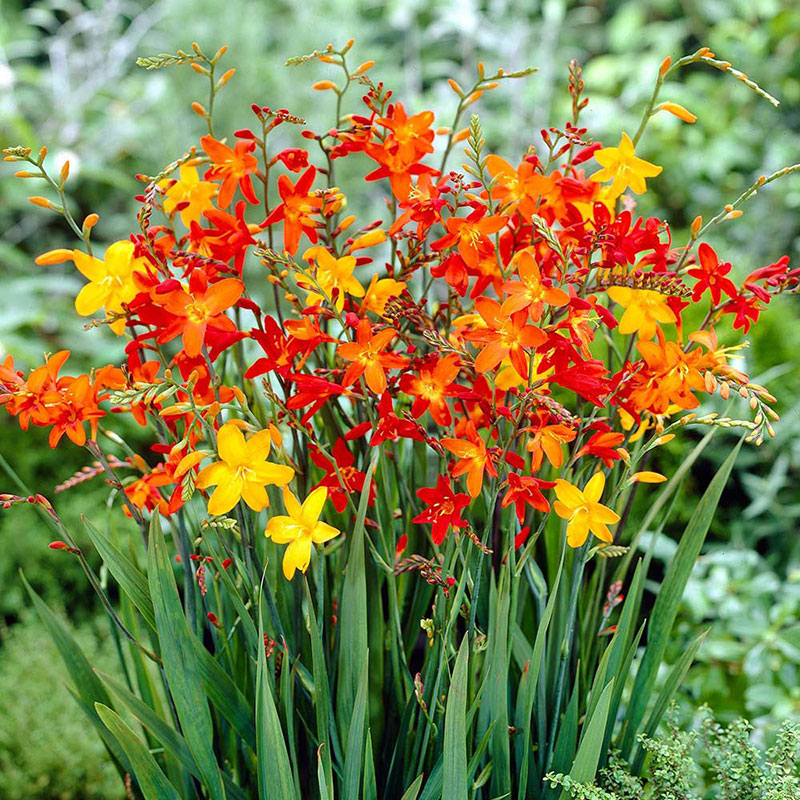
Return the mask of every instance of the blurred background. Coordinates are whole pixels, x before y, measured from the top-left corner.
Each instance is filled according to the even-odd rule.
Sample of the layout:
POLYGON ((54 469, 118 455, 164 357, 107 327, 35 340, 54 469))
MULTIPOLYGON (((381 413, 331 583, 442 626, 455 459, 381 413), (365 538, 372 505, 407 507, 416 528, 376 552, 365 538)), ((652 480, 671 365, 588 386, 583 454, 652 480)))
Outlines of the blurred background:
MULTIPOLYGON (((729 76, 707 68, 687 68, 661 97, 683 104, 700 117, 691 127, 663 113, 652 120, 639 154, 665 167, 662 177, 651 182, 639 210, 670 219, 677 244, 696 214, 711 217, 763 174, 800 161, 800 5, 791 0, 616 0, 579 3, 562 0, 219 0, 44 0, 32 3, 4 0, 0 6, 0 144, 50 148, 51 164, 71 163, 70 193, 78 213, 102 212, 96 238, 101 244, 125 237, 135 228, 135 173, 154 174, 204 134, 204 123, 190 111, 191 100, 205 100, 205 83, 185 66, 151 73, 135 67, 136 56, 186 49, 196 40, 208 52, 230 45, 223 64, 238 71, 221 96, 217 122, 227 133, 250 124, 250 102, 289 109, 323 130, 331 124, 332 108, 307 86, 326 75, 322 64, 286 68, 284 59, 355 37, 354 63, 375 58, 373 77, 385 81, 411 112, 431 107, 440 125, 449 125, 455 106, 448 76, 469 87, 479 58, 489 70, 538 66, 539 72, 522 82, 506 82, 478 104, 489 149, 516 163, 544 125, 562 125, 568 117, 567 64, 573 57, 583 65, 589 105, 583 118, 593 137, 615 145, 622 130, 635 131, 661 61, 707 45, 783 101, 777 110, 729 76)), ((675 652, 700 629, 712 628, 682 695, 686 708, 709 702, 723 721, 743 713, 766 733, 784 718, 800 718, 800 491, 800 329, 797 296, 777 298, 752 334, 745 369, 778 396, 777 440, 744 450, 681 609, 675 652)), ((0 743, 1 798, 119 798, 119 785, 96 736, 63 687, 64 675, 54 648, 29 609, 18 574, 20 567, 37 590, 76 623, 83 646, 113 661, 107 623, 73 559, 47 548, 50 532, 32 512, 19 508, 0 514, 0 743)), ((82 282, 71 267, 37 268, 32 257, 45 250, 74 244, 60 217, 30 206, 25 197, 41 190, 14 178, 9 164, 0 185, 0 359, 12 352, 22 368, 41 363, 42 353, 70 348, 75 369, 118 359, 118 342, 104 330, 85 332, 71 305, 82 282)), ((790 177, 767 188, 745 206, 743 218, 716 228, 710 242, 741 276, 786 254, 800 262, 800 179, 790 177)), ((85 452, 65 441, 54 453, 38 428, 23 436, 12 418, 0 417, 0 490, 18 490, 4 464, 11 461, 23 482, 46 495, 88 461, 85 452)), ((733 436, 718 435, 694 470, 655 549, 665 562, 704 482, 729 450, 733 436)), ((99 483, 57 495, 59 510, 81 542, 80 514, 105 515, 106 487, 99 483)), ((680 462, 694 442, 691 435, 663 454, 663 471, 680 462)))

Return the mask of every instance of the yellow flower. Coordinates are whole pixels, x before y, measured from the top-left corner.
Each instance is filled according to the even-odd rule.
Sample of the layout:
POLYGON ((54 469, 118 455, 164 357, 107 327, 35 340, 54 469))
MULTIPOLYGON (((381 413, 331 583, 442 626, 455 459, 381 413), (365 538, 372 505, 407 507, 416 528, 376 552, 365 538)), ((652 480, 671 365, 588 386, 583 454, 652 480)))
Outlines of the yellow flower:
POLYGON ((196 478, 196 486, 202 490, 212 485, 217 486, 208 501, 208 514, 219 515, 230 511, 240 499, 256 512, 268 507, 270 502, 264 485, 285 485, 295 476, 292 467, 265 461, 270 451, 271 439, 270 430, 261 430, 246 440, 237 423, 232 421, 223 425, 217 433, 217 450, 221 460, 203 468, 196 478))
POLYGON ((166 188, 163 206, 166 213, 171 214, 179 205, 186 204, 179 210, 181 220, 186 227, 190 229, 192 221, 200 223, 204 211, 214 208, 212 201, 219 187, 214 183, 201 181, 195 167, 183 164, 180 168, 179 180, 172 182, 166 179, 160 183, 161 188, 166 188))
POLYGON ((367 311, 371 311, 379 316, 383 315, 387 304, 390 300, 401 295, 405 289, 406 283, 389 278, 379 279, 374 274, 361 305, 362 310, 367 311))
POLYGON ((613 538, 607 526, 619 522, 619 516, 609 508, 599 503, 605 484, 605 475, 599 471, 591 478, 582 491, 570 483, 562 479, 556 480, 555 491, 558 498, 553 505, 555 512, 562 518, 567 520, 567 541, 571 547, 576 548, 583 545, 590 530, 599 539, 605 542, 612 542, 613 538))
MULTIPOLYGON (((75 300, 76 311, 83 316, 89 316, 104 307, 107 315, 123 312, 123 304, 131 301, 138 291, 133 279, 133 273, 139 269, 144 272, 146 265, 145 258, 133 258, 134 244, 128 241, 118 241, 108 246, 103 261, 77 250, 73 250, 72 257, 76 267, 90 282, 81 289, 75 300)), ((118 336, 123 333, 125 326, 125 319, 119 319, 109 325, 118 336)))
POLYGON ((284 486, 283 495, 288 516, 276 516, 269 520, 264 534, 277 544, 288 544, 283 560, 283 571, 287 580, 291 580, 298 569, 305 574, 310 561, 312 542, 319 544, 326 542, 340 534, 339 529, 318 520, 327 497, 327 487, 319 487, 313 490, 301 505, 298 499, 288 488, 284 486))
MULTIPOLYGON (((353 256, 346 256, 336 259, 326 248, 317 246, 307 249, 303 256, 307 260, 313 259, 316 263, 315 279, 321 290, 331 300, 338 311, 342 311, 346 294, 356 297, 363 297, 366 291, 353 274, 357 259, 353 256), (333 297, 334 289, 337 290, 337 296, 333 297)), ((321 304, 326 298, 318 292, 316 287, 310 279, 301 278, 298 282, 305 288, 310 290, 306 300, 307 307, 321 304)))
POLYGON ((623 132, 619 146, 600 149, 594 154, 595 160, 604 168, 590 176, 591 180, 597 182, 612 180, 611 193, 615 198, 629 187, 637 194, 643 194, 646 190, 645 178, 654 177, 661 173, 662 167, 650 163, 636 156, 633 143, 627 134, 623 132))
POLYGON ((650 290, 640 290, 619 286, 614 286, 607 289, 610 299, 626 309, 620 321, 618 329, 621 334, 628 334, 638 331, 638 339, 651 340, 655 334, 658 323, 676 323, 676 316, 666 303, 666 298, 658 292, 650 290))

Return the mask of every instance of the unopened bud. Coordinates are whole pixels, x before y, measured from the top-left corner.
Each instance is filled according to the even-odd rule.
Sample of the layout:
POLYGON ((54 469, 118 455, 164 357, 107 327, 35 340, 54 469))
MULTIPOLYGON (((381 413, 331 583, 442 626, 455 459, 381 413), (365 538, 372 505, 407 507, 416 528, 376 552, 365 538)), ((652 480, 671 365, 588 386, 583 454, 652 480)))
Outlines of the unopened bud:
POLYGON ((660 104, 658 108, 667 112, 677 117, 685 122, 692 124, 697 121, 697 116, 693 114, 684 107, 674 102, 665 102, 660 104))
POLYGON ((49 265, 62 263, 73 260, 73 251, 68 249, 58 248, 44 253, 35 258, 35 263, 38 265, 49 265))
POLYGON ((44 197, 40 196, 31 196, 27 198, 30 202, 37 206, 48 209, 53 209, 54 206, 50 200, 44 197))
POLYGON ((226 85, 228 81, 232 78, 236 71, 236 70, 232 68, 225 72, 222 76, 217 83, 217 88, 221 88, 222 86, 226 85))
POLYGON ((353 74, 358 75, 362 74, 370 69, 374 66, 375 62, 374 60, 368 60, 359 65, 355 70, 353 74))
POLYGON ((464 97, 464 92, 462 88, 456 81, 449 77, 448 82, 450 87, 453 91, 455 93, 460 97, 464 97))

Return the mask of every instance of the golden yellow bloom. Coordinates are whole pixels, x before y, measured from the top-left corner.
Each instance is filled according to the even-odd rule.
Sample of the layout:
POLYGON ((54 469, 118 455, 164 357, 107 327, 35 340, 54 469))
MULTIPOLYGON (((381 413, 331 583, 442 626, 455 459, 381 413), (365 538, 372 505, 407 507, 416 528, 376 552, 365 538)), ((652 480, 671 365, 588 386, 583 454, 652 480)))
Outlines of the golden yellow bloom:
POLYGON ((619 521, 619 516, 609 508, 599 503, 605 484, 605 475, 599 471, 591 478, 582 491, 570 483, 562 479, 556 480, 555 491, 558 498, 553 504, 553 508, 560 517, 567 520, 567 543, 575 549, 583 545, 590 530, 599 539, 605 542, 613 542, 613 537, 607 526, 619 521))
MULTIPOLYGON (((129 241, 118 241, 108 247, 103 260, 88 255, 78 250, 73 250, 72 257, 76 267, 90 282, 81 289, 75 300, 76 313, 88 317, 104 307, 107 315, 123 312, 123 304, 131 301, 138 291, 133 279, 133 273, 138 270, 145 272, 146 262, 144 258, 134 258, 134 244, 129 241)), ((119 319, 109 325, 118 336, 124 332, 125 319, 119 319)))
POLYGON ((321 544, 339 535, 339 530, 319 520, 328 493, 326 487, 319 487, 313 490, 301 505, 298 499, 288 488, 284 486, 283 495, 288 516, 276 516, 269 520, 264 534, 278 544, 288 544, 283 559, 283 571, 287 580, 291 580, 298 569, 303 573, 307 570, 310 560, 312 543, 321 544))
POLYGON ((618 331, 622 334, 628 334, 638 331, 638 339, 651 340, 655 334, 658 324, 675 323, 677 318, 666 302, 666 297, 655 291, 618 286, 614 286, 607 289, 610 299, 626 309, 620 321, 618 331))
MULTIPOLYGON (((342 311, 346 294, 356 297, 364 297, 365 289, 353 275, 357 259, 353 256, 345 256, 337 259, 324 247, 317 246, 307 249, 303 256, 307 260, 313 259, 316 263, 315 279, 320 288, 333 303, 338 312, 342 311), (334 299, 334 290, 338 291, 334 299)), ((324 301, 325 297, 316 290, 316 286, 309 280, 301 278, 298 282, 302 287, 310 290, 306 300, 307 307, 317 305, 324 301)))
POLYGON ((371 311, 379 316, 383 315, 387 304, 390 300, 401 295, 405 289, 406 285, 405 282, 397 281, 390 278, 379 279, 374 274, 361 305, 362 310, 371 311))
POLYGON ((197 169, 193 166, 185 165, 180 166, 179 179, 170 185, 170 180, 163 180, 160 185, 167 188, 163 205, 165 213, 170 214, 181 204, 188 204, 181 208, 179 213, 181 220, 186 227, 190 229, 192 221, 200 223, 204 211, 214 208, 212 198, 216 195, 218 188, 217 184, 200 180, 197 169))
POLYGON ((627 134, 623 132, 619 146, 600 149, 594 154, 595 160, 604 168, 590 176, 591 180, 597 182, 613 181, 611 188, 611 194, 616 198, 629 187, 637 194, 643 194, 646 190, 645 178, 654 177, 661 173, 662 167, 650 163, 636 156, 633 143, 627 134))
POLYGON ((261 430, 246 440, 237 423, 232 421, 223 425, 217 433, 217 451, 221 460, 203 468, 196 478, 196 486, 201 489, 217 485, 208 502, 208 514, 219 515, 230 511, 240 499, 256 512, 270 506, 265 485, 285 485, 295 476, 292 467, 265 461, 270 451, 271 437, 269 430, 261 430))

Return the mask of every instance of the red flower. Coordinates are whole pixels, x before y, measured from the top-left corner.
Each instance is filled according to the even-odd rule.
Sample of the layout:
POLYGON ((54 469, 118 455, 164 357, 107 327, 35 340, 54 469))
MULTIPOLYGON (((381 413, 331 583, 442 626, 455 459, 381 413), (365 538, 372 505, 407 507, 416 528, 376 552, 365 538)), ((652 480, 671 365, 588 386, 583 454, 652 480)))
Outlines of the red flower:
MULTIPOLYGON (((349 493, 360 493, 363 489, 366 475, 354 466, 355 460, 354 456, 347 446, 345 440, 339 437, 332 450, 333 462, 317 449, 312 447, 310 454, 312 461, 319 467, 326 470, 327 474, 314 488, 325 486, 328 490, 328 495, 338 513, 343 512, 347 505, 347 497, 349 493)), ((369 505, 373 505, 375 497, 375 486, 372 482, 368 501, 369 505)))
POLYGON ((467 265, 474 268, 478 265, 482 250, 494 251, 494 246, 488 236, 498 232, 508 223, 508 216, 492 216, 484 217, 487 210, 485 206, 480 206, 465 218, 452 216, 446 220, 445 224, 448 234, 431 243, 431 249, 438 251, 456 245, 459 253, 467 265))
POLYGON ((309 166, 308 159, 308 151, 298 148, 289 148, 280 152, 276 155, 276 159, 280 160, 286 168, 295 173, 299 172, 309 166))
POLYGON ((383 329, 373 336, 371 324, 368 319, 362 318, 358 324, 355 342, 346 342, 338 346, 337 353, 346 360, 352 362, 346 371, 342 382, 345 387, 356 382, 363 373, 369 388, 377 394, 382 394, 387 388, 386 369, 402 368, 408 363, 406 358, 397 354, 384 352, 386 348, 397 333, 393 328, 383 329))
POLYGON ((292 369, 295 357, 300 348, 286 336, 281 328, 273 317, 266 315, 263 320, 264 330, 251 330, 251 338, 255 339, 263 349, 265 356, 258 359, 247 369, 244 377, 250 379, 257 377, 268 372, 275 371, 285 378, 288 372, 292 369))
POLYGON ((619 433, 609 430, 607 431, 599 431, 593 434, 586 444, 581 447, 577 453, 577 457, 588 455, 593 455, 602 460, 606 467, 611 467, 614 461, 621 459, 620 453, 615 449, 623 443, 625 439, 624 433, 619 433))
POLYGON ((379 421, 370 440, 370 446, 374 447, 387 440, 395 441, 400 438, 419 440, 424 439, 415 423, 410 420, 398 417, 394 411, 391 397, 388 393, 384 393, 378 406, 379 421))
POLYGON ((698 250, 699 267, 689 270, 687 275, 697 278, 697 282, 693 289, 692 300, 697 303, 705 291, 709 289, 714 306, 719 304, 722 292, 735 299, 737 293, 736 288, 732 281, 725 277, 731 270, 731 264, 727 262, 720 263, 717 255, 713 249, 705 243, 701 243, 698 250))
POLYGON ((438 546, 442 543, 450 527, 458 529, 465 527, 467 523, 461 516, 461 510, 470 504, 471 498, 466 494, 453 492, 449 480, 440 474, 437 480, 436 488, 426 487, 418 490, 416 494, 428 507, 411 520, 416 523, 432 523, 432 539, 434 544, 438 546))
POLYGON ((521 476, 516 473, 509 472, 507 481, 508 489, 501 502, 503 509, 513 503, 520 523, 524 521, 527 504, 538 510, 545 513, 550 510, 550 504, 541 492, 541 488, 553 488, 556 483, 549 481, 543 481, 531 476, 521 476))

